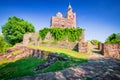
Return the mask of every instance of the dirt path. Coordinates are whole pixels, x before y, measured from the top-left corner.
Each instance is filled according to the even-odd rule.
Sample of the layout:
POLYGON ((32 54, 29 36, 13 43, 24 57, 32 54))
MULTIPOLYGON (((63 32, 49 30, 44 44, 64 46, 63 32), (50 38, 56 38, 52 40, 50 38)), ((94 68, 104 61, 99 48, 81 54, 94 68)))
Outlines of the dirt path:
POLYGON ((90 56, 89 54, 89 59, 97 59, 104 58, 103 54, 102 53, 95 45, 89 44, 89 48, 91 52, 90 56))

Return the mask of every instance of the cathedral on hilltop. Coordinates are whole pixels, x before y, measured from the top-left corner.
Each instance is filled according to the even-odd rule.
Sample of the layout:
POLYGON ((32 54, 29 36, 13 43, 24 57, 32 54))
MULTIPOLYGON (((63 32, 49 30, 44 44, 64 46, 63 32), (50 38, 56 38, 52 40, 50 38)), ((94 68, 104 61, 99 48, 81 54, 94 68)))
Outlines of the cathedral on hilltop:
POLYGON ((62 13, 59 12, 55 15, 57 16, 52 16, 51 23, 51 27, 55 27, 68 28, 75 28, 76 26, 76 13, 74 13, 72 12, 72 8, 70 4, 69 3, 68 10, 66 17, 64 17, 63 18, 62 13))

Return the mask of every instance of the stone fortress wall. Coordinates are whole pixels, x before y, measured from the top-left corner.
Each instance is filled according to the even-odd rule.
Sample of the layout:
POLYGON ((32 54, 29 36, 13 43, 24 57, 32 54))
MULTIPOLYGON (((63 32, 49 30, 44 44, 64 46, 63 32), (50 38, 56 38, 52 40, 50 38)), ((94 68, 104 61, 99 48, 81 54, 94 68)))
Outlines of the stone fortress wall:
POLYGON ((27 33, 29 34, 25 34, 23 39, 23 43, 22 41, 23 45, 29 45, 30 44, 38 46, 45 46, 52 47, 50 46, 57 48, 62 48, 74 50, 84 53, 87 53, 88 49, 87 51, 87 42, 85 42, 84 35, 84 33, 81 37, 81 40, 79 41, 74 42, 64 41, 57 41, 57 43, 55 43, 55 41, 52 37, 50 33, 47 34, 45 38, 45 40, 43 40, 43 41, 38 38, 38 35, 40 34, 36 33, 27 33), (30 41, 31 38, 32 41, 30 41))
POLYGON ((120 58, 120 44, 99 44, 99 49, 103 51, 101 52, 103 52, 105 57, 119 58, 120 58))

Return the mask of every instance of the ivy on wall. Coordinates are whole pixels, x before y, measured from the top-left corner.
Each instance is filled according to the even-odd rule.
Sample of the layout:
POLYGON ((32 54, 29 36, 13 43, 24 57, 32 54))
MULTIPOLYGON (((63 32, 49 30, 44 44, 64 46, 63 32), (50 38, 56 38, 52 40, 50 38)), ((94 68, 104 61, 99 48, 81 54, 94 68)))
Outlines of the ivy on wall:
POLYGON ((45 37, 49 31, 49 28, 45 28, 41 30, 40 29, 39 34, 40 37, 43 41, 45 38, 45 37))
POLYGON ((72 42, 80 40, 80 36, 81 36, 84 30, 85 29, 79 28, 45 28, 41 30, 40 29, 39 34, 41 39, 44 40, 48 32, 50 32, 52 34, 52 38, 53 36, 55 40, 63 40, 67 39, 68 41, 72 42))

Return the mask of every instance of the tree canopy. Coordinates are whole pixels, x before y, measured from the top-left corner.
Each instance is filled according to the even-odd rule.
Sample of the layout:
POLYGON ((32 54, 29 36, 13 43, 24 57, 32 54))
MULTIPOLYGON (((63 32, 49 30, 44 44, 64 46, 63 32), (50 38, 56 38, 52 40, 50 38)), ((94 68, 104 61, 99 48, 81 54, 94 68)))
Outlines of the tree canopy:
POLYGON ((106 40, 105 43, 110 44, 120 44, 120 33, 115 33, 111 34, 106 40))
POLYGON ((34 32, 35 30, 33 25, 27 21, 24 21, 24 20, 14 16, 15 17, 9 17, 7 23, 4 23, 6 24, 2 26, 2 32, 4 36, 6 41, 13 45, 22 41, 23 40, 23 36, 25 33, 34 32))

